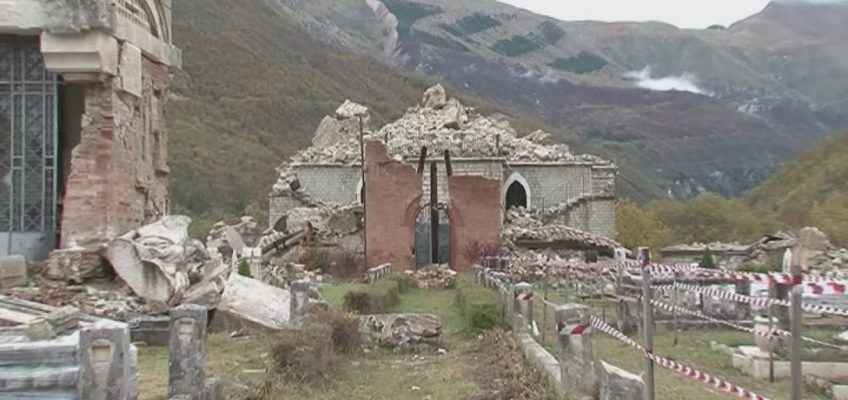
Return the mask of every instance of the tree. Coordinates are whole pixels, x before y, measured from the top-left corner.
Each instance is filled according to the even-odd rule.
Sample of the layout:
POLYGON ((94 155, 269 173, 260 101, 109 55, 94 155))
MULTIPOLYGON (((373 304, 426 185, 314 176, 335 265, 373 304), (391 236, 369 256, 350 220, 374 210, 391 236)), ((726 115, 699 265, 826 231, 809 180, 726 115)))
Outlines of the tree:
POLYGON ((835 193, 830 195, 822 202, 815 204, 810 213, 809 222, 823 231, 833 243, 841 245, 848 245, 848 196, 841 194, 835 193))
POLYGON ((711 250, 707 247, 703 255, 702 259, 700 263, 701 268, 712 269, 716 269, 717 265, 713 254, 711 250))
POLYGON ((627 248, 634 250, 638 247, 642 246, 646 246, 656 250, 668 243, 669 233, 668 229, 657 217, 654 213, 642 209, 633 201, 625 200, 617 203, 616 208, 616 226, 618 234, 617 240, 627 248))

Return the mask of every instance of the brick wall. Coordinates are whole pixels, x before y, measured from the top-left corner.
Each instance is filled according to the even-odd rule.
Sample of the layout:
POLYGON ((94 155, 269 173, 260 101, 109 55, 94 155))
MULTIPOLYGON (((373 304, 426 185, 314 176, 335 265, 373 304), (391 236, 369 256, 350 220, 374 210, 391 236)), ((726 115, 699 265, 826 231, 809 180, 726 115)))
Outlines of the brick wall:
POLYGON ((162 114, 169 81, 168 67, 143 59, 143 92, 140 98, 119 90, 116 78, 106 78, 103 82, 86 84, 85 89, 85 111, 82 117, 80 144, 72 152, 71 169, 65 190, 62 223, 62 246, 85 245, 106 241, 133 228, 155 220, 169 212, 167 189, 169 171, 167 165, 167 141, 162 114))
POLYGON ((413 253, 416 218, 422 196, 421 177, 413 166, 391 160, 388 155, 386 147, 380 142, 368 141, 366 145, 366 227, 368 268, 384 263, 392 263, 394 271, 402 271, 416 268, 413 253))
POLYGON ((500 244, 500 235, 503 212, 500 196, 502 182, 498 179, 493 179, 477 176, 454 176, 449 179, 449 188, 452 195, 450 206, 451 230, 452 243, 451 250, 451 263, 454 270, 461 271, 470 271, 474 260, 470 258, 467 249, 475 243, 486 245, 493 244, 500 244))

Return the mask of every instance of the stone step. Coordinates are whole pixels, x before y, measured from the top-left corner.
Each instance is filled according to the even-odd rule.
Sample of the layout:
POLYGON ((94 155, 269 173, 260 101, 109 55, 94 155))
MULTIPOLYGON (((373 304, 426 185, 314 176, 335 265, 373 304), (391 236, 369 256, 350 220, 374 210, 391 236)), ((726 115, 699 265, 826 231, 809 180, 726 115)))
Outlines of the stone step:
POLYGON ((53 343, 28 343, 12 344, 0 346, 0 370, 7 367, 40 367, 63 366, 74 366, 79 364, 77 347, 73 344, 69 343, 53 343))
POLYGON ((78 366, 65 366, 50 368, 43 367, 37 368, 28 368, 10 367, 0 368, 0 393, 43 391, 51 390, 58 391, 72 389, 76 388, 78 384, 79 372, 78 366))

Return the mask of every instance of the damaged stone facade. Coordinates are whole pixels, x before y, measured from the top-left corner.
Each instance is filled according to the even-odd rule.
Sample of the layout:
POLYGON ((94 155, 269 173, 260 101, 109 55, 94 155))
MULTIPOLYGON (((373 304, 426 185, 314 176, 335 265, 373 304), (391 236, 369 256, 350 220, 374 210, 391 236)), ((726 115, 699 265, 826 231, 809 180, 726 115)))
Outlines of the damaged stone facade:
MULTIPOLYGON (((32 142, 33 149, 27 150, 34 163, 26 165, 12 184, 0 191, 0 208, 19 210, 21 223, 15 218, 0 228, 0 253, 24 254, 30 260, 42 260, 53 249, 66 249, 56 255, 70 260, 67 249, 97 251, 116 236, 167 215, 169 211, 168 195, 167 136, 164 124, 164 107, 167 100, 171 68, 180 68, 181 54, 171 41, 171 0, 19 0, 4 3, 0 21, 0 60, 28 60, 28 73, 37 75, 44 94, 38 100, 43 107, 21 111, 10 106, 20 98, 14 76, 0 96, 0 119, 40 121, 41 125, 18 125, 11 136, 32 142), (27 193, 27 200, 15 196, 19 192, 27 193)), ((0 169, 16 170, 14 149, 3 153, 0 169)))
MULTIPOLYGON (((539 130, 521 139, 508 122, 494 117, 486 117, 452 99, 448 99, 442 87, 436 86, 426 93, 421 105, 409 109, 403 117, 376 130, 370 130, 368 109, 354 107, 348 102, 323 121, 316 132, 314 145, 298 154, 279 168, 280 178, 270 194, 270 215, 272 224, 293 208, 305 206, 296 193, 303 193, 327 203, 343 205, 360 202, 362 186, 358 124, 361 116, 365 140, 378 140, 384 143, 391 159, 417 165, 422 146, 428 147, 427 166, 432 162, 438 163, 438 183, 439 199, 447 201, 452 197, 442 154, 450 151, 454 175, 484 176, 500 181, 498 197, 503 209, 518 207, 543 209, 561 207, 567 208, 562 223, 576 228, 607 237, 615 237, 614 209, 617 168, 610 162, 594 156, 573 154, 566 145, 552 143, 550 135, 539 130), (295 180, 299 186, 295 192, 290 189, 295 180)), ((424 173, 421 185, 424 193, 430 193, 429 174, 424 173)), ((422 204, 430 200, 425 195, 422 204)))
MULTIPOLYGON (((396 272, 432 264, 449 263, 456 270, 469 270, 480 248, 500 248, 505 209, 545 210, 555 216, 549 223, 570 227, 600 236, 615 237, 614 203, 617 168, 611 163, 594 156, 572 154, 568 146, 553 143, 551 135, 540 130, 520 139, 508 122, 496 117, 486 117, 448 97, 440 85, 427 90, 420 105, 409 109, 403 117, 377 130, 370 130, 370 111, 363 106, 347 101, 332 115, 325 117, 315 133, 313 146, 297 154, 279 168, 280 178, 270 194, 270 224, 275 227, 298 220, 304 209, 324 209, 365 203, 367 247, 364 256, 368 267, 388 262, 396 272), (429 220, 437 215, 440 222, 436 231, 429 220), (366 160, 364 171, 360 163, 362 145, 366 160), (434 242, 430 236, 434 231, 440 237, 434 242)), ((317 221, 311 221, 318 232, 323 231, 317 221)))

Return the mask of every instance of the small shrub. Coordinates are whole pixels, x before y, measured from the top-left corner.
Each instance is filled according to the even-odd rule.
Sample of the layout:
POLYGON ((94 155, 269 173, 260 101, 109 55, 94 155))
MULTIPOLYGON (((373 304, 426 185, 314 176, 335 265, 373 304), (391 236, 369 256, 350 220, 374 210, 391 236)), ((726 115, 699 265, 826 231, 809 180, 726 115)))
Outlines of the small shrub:
POLYGON ((323 324, 329 325, 332 345, 335 352, 343 354, 352 353, 359 350, 362 341, 361 334, 359 330, 359 320, 357 316, 333 310, 327 310, 315 314, 310 317, 310 321, 308 325, 323 324))
POLYGON ((328 262, 328 256, 326 252, 314 247, 306 247, 298 260, 300 264, 304 265, 304 266, 307 271, 326 270, 328 262))
POLYGON ((343 249, 338 249, 329 254, 329 264, 325 270, 328 273, 332 276, 338 279, 348 279, 359 276, 363 272, 364 266, 364 259, 358 253, 343 249))
POLYGON ((468 329, 474 333, 491 330, 501 325, 502 313, 502 305, 499 296, 494 292, 487 288, 462 281, 458 286, 456 302, 461 314, 464 318, 468 329))
POLYGON ((309 329, 288 330, 281 333, 277 342, 272 348, 271 352, 273 364, 273 370, 275 374, 287 376, 302 381, 326 380, 332 376, 338 367, 339 363, 339 357, 334 351, 329 326, 316 326, 309 329))
POLYGON ((760 264, 746 264, 739 267, 738 271, 742 272, 757 273, 766 273, 777 272, 781 271, 781 268, 772 265, 760 264))
POLYGON ((252 277, 250 270, 250 266, 249 262, 245 259, 241 259, 239 263, 238 268, 238 274, 242 276, 248 277, 252 277))
POLYGON ((465 258, 473 263, 481 263, 486 259, 490 257, 498 257, 501 253, 501 247, 499 243, 490 243, 474 242, 463 248, 465 258))
POLYGON ((711 250, 707 248, 704 254, 700 263, 701 268, 712 269, 716 269, 717 267, 715 259, 713 254, 711 250))
POLYGON ((406 274, 393 274, 385 279, 396 282, 398 286, 398 291, 400 294, 404 294, 408 292, 413 288, 417 286, 416 280, 412 277, 406 274))
POLYGON ((400 291, 398 282, 394 280, 381 280, 361 288, 352 290, 344 295, 344 306, 345 310, 361 314, 378 314, 385 313, 392 307, 398 304, 400 291))

